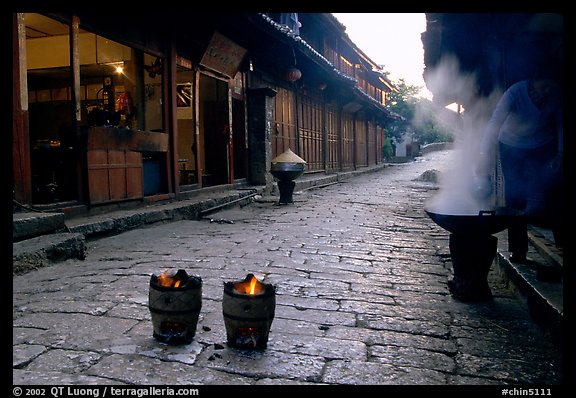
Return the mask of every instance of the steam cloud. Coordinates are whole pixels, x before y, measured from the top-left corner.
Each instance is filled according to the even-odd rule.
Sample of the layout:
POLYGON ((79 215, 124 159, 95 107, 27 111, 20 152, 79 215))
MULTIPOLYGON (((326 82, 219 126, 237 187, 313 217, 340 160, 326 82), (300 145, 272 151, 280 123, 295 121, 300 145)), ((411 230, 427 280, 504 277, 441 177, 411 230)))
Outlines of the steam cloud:
MULTIPOLYGON (((482 138, 484 129, 491 115, 492 110, 502 93, 499 89, 487 96, 480 96, 478 92, 476 76, 462 72, 456 60, 450 57, 445 57, 427 76, 427 83, 429 88, 436 96, 450 98, 458 98, 460 103, 469 104, 461 114, 461 122, 454 130, 454 147, 449 164, 449 169, 442 171, 440 177, 440 190, 426 203, 426 208, 434 213, 458 215, 477 215, 482 210, 492 210, 496 205, 494 174, 492 178, 492 194, 486 195, 479 194, 481 190, 481 184, 489 182, 478 178, 475 173, 475 167, 478 161, 479 151, 479 145, 482 138)), ((436 114, 439 119, 439 123, 446 123, 442 119, 448 110, 443 109, 436 114)), ((414 122, 418 124, 418 116, 414 122)))

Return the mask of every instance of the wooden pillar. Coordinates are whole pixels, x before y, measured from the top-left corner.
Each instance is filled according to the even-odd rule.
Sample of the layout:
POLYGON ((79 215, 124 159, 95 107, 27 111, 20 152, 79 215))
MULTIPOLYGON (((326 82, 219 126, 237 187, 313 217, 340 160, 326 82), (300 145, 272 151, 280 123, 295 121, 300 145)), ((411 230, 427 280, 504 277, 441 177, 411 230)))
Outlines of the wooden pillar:
POLYGON ((250 179, 253 184, 260 185, 264 185, 271 188, 273 180, 269 170, 272 157, 271 134, 274 109, 274 98, 277 92, 270 88, 266 87, 262 88, 253 88, 248 90, 248 110, 249 120, 248 127, 250 164, 250 179))
POLYGON ((196 164, 196 179, 198 182, 198 187, 202 189, 203 181, 202 175, 203 171, 201 153, 203 146, 200 141, 200 91, 200 71, 196 67, 194 75, 194 99, 193 97, 194 105, 194 132, 195 136, 194 143, 195 150, 194 152, 196 164))
POLYGON ((80 128, 81 122, 81 87, 79 43, 79 27, 80 21, 77 16, 72 16, 70 27, 70 36, 69 40, 70 46, 70 62, 72 73, 72 84, 71 97, 73 105, 73 115, 72 119, 73 123, 72 127, 74 130, 76 139, 74 145, 75 149, 76 183, 76 194, 80 202, 84 202, 89 198, 88 186, 87 182, 88 178, 87 163, 85 151, 85 139, 80 128))
POLYGON ((167 46, 166 56, 164 62, 165 63, 163 81, 163 109, 165 124, 163 127, 165 132, 168 133, 169 143, 165 161, 165 165, 166 175, 162 177, 167 179, 166 188, 168 193, 176 193, 178 170, 177 155, 177 124, 176 85, 176 49, 172 43, 168 43, 167 46))
POLYGON ((19 202, 28 205, 32 204, 32 194, 30 152, 30 148, 28 124, 28 100, 27 77, 26 46, 26 37, 24 17, 24 13, 14 13, 13 18, 13 65, 12 69, 13 73, 13 116, 12 139, 12 158, 13 180, 13 198, 19 202))

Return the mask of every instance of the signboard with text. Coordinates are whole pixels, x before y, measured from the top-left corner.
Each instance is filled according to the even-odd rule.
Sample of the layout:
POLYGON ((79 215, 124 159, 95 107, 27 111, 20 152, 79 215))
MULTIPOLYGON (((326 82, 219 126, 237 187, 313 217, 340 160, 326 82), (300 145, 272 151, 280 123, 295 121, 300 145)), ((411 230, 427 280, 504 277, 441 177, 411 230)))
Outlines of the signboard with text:
POLYGON ((237 72, 246 53, 246 50, 219 33, 215 31, 204 54, 200 62, 200 64, 224 75, 230 78, 233 78, 237 72))

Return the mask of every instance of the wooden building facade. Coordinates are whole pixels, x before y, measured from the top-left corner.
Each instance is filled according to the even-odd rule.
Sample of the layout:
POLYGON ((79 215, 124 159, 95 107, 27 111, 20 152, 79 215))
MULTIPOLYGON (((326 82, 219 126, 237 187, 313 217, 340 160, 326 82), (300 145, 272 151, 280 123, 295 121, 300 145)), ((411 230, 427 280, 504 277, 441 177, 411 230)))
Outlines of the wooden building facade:
POLYGON ((140 16, 106 16, 82 12, 72 13, 13 13, 13 199, 24 205, 85 212, 113 205, 180 199, 206 187, 223 185, 271 185, 272 178, 268 171, 271 159, 289 148, 307 161, 306 173, 344 171, 381 163, 386 123, 397 117, 386 109, 387 97, 394 87, 363 52, 350 41, 343 26, 330 14, 274 14, 164 13, 140 16))

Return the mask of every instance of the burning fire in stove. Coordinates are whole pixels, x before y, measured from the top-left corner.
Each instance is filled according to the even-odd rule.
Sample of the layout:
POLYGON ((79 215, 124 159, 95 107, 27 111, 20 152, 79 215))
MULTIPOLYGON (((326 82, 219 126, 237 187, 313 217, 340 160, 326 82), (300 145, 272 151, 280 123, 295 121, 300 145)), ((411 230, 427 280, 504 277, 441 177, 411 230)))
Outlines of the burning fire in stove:
POLYGON ((162 272, 159 276, 151 275, 149 293, 149 306, 153 327, 153 335, 157 340, 169 344, 187 344, 191 342, 195 334, 200 311, 202 306, 202 281, 200 277, 188 275, 185 270, 180 269, 177 273, 162 272))
POLYGON ((157 281, 157 285, 167 287, 177 288, 181 286, 182 282, 181 276, 177 274, 173 275, 169 275, 167 271, 165 271, 159 275, 157 281))
POLYGON ((235 348, 254 349, 264 349, 267 345, 269 332, 275 313, 275 289, 273 285, 260 282, 253 274, 248 274, 244 280, 235 282, 228 282, 224 283, 223 313, 227 335, 228 345, 235 348))
POLYGON ((249 274, 245 280, 241 282, 234 282, 234 290, 238 293, 246 294, 250 295, 261 294, 265 291, 265 287, 263 283, 259 282, 253 274, 249 274))

